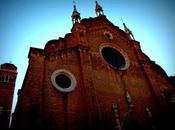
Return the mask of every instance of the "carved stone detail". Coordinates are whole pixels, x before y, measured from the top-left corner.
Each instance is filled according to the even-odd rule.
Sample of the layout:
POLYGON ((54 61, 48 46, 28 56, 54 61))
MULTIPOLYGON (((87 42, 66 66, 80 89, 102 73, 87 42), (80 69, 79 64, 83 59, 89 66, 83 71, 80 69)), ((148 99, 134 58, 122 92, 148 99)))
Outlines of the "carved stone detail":
POLYGON ((121 125, 119 118, 119 115, 118 108, 117 104, 112 104, 112 106, 114 114, 114 118, 115 130, 122 130, 121 125))

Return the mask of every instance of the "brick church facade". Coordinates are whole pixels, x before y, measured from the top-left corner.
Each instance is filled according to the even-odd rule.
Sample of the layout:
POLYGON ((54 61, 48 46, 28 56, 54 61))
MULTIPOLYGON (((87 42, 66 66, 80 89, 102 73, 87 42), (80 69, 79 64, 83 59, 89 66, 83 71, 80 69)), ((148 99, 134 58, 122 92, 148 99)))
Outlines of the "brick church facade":
POLYGON ((173 110, 175 101, 174 96, 175 92, 174 88, 163 69, 153 61, 151 61, 147 55, 142 52, 139 42, 135 40, 133 34, 123 22, 124 31, 109 21, 103 13, 102 7, 96 1, 96 9, 97 17, 94 18, 80 19, 80 15, 75 6, 72 16, 73 26, 70 33, 66 34, 64 38, 61 38, 47 42, 44 49, 35 48, 31 47, 28 55, 29 61, 28 67, 22 87, 18 93, 18 102, 12 119, 11 130, 170 130, 173 125, 172 120, 174 116, 173 110))

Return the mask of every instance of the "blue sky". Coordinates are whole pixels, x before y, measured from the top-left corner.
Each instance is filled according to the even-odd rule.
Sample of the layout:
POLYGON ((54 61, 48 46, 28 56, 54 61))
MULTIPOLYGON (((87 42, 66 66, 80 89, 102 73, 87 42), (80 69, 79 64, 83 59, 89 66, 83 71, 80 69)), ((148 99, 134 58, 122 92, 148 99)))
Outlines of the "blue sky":
MULTIPOLYGON (((17 81, 16 85, 14 102, 16 102, 16 94, 18 89, 21 88, 22 84, 28 64, 28 58, 27 58, 30 47, 44 48, 46 42, 52 39, 57 39, 60 37, 64 37, 65 34, 70 32, 71 26, 72 28, 71 16, 73 8, 73 4, 72 0, 0 0, 0 64, 7 62, 10 62, 14 64, 18 67, 18 74, 17 81)), ((126 24, 132 31, 134 35, 136 40, 140 41, 141 47, 143 52, 145 53, 165 70, 169 76, 171 75, 175 75, 175 24, 175 17, 174 13, 175 7, 175 0, 99 0, 99 2, 103 8, 105 14, 110 21, 114 24, 118 26, 123 29, 121 18, 123 19, 126 24)), ((95 4, 94 0, 76 0, 76 5, 78 10, 81 14, 81 17, 84 18, 95 17, 95 4)))

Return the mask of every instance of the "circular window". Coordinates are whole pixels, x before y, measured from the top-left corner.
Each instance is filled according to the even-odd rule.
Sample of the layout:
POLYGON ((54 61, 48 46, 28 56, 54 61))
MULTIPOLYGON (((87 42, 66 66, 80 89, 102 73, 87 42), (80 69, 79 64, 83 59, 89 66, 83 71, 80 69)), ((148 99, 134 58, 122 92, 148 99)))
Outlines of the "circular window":
POLYGON ((74 75, 70 72, 64 69, 62 69, 54 71, 51 77, 51 80, 54 87, 59 90, 63 92, 69 92, 75 89, 76 85, 76 80, 74 75))
POLYGON ((105 31, 104 34, 104 36, 108 39, 113 39, 113 35, 109 32, 105 31))
POLYGON ((69 79, 70 78, 65 75, 61 74, 59 75, 57 75, 55 79, 56 84, 62 88, 68 88, 71 84, 71 80, 69 79))
POLYGON ((103 47, 101 50, 101 54, 102 56, 108 64, 112 65, 111 66, 120 70, 124 70, 128 68, 129 65, 127 61, 129 60, 126 61, 126 56, 125 56, 116 49, 111 47, 103 47))

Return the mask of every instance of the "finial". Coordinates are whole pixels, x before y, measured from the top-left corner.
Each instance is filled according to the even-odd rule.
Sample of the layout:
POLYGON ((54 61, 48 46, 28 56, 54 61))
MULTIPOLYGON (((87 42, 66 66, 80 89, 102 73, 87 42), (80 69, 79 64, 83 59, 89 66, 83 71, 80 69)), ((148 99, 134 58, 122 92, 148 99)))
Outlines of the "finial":
POLYGON ((130 37, 128 38, 135 40, 134 36, 131 30, 127 27, 123 21, 122 17, 121 20, 123 24, 125 33, 130 37))
POLYGON ((73 4, 76 5, 76 3, 77 2, 73 1, 73 4))
POLYGON ((95 1, 96 5, 95 11, 97 16, 99 16, 104 15, 102 7, 99 5, 97 1, 95 1))
POLYGON ((78 11, 76 9, 76 3, 77 2, 73 1, 73 5, 74 11, 78 11))
POLYGON ((124 23, 123 19, 121 18, 122 23, 124 23))
POLYGON ((77 10, 76 8, 75 1, 73 1, 73 5, 74 3, 73 7, 72 20, 73 25, 74 24, 78 22, 80 22, 81 19, 80 14, 77 10))

